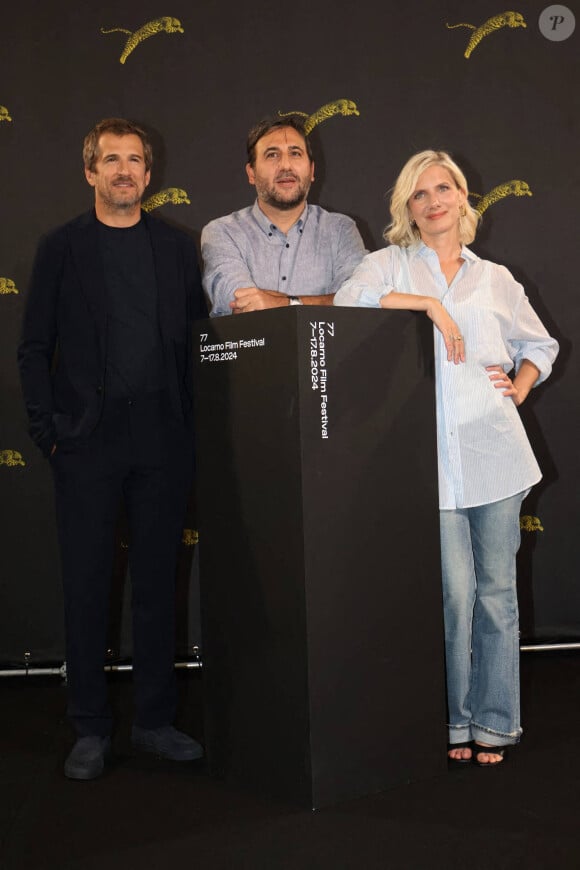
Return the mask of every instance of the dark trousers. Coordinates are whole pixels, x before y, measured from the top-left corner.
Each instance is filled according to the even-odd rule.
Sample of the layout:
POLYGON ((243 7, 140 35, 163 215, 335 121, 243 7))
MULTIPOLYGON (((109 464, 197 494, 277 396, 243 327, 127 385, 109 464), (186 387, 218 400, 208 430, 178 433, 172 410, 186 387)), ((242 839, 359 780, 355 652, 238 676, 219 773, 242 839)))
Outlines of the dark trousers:
POLYGON ((174 671, 175 635, 175 575, 187 500, 193 476, 193 440, 189 429, 173 418, 163 393, 135 400, 113 399, 106 401, 103 416, 95 430, 83 443, 59 444, 51 462, 54 474, 57 522, 61 555, 65 611, 66 655, 69 698, 68 713, 78 735, 109 735, 112 726, 104 668, 116 526, 120 504, 124 499, 129 529, 129 564, 132 587, 133 655, 136 724, 149 729, 170 723, 174 720, 176 699, 174 671))

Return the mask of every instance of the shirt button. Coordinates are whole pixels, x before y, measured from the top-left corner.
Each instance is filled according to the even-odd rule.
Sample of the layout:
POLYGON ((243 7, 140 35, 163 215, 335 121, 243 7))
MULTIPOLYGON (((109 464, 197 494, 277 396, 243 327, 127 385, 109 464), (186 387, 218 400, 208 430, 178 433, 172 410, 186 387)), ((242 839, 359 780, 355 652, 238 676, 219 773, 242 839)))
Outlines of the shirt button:
POLYGON ((270 237, 272 236, 272 232, 269 232, 268 235, 270 237))
POLYGON ((285 247, 288 248, 291 246, 287 243, 285 247))
POLYGON ((283 276, 282 279, 284 281, 286 280, 286 276, 283 276))

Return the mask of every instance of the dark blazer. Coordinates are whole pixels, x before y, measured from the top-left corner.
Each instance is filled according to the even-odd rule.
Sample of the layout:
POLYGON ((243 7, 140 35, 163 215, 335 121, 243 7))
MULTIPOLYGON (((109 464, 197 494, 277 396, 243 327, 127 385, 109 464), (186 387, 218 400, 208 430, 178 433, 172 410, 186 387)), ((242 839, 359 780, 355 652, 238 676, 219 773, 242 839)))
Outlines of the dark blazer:
MULTIPOLYGON (((107 317, 104 272, 98 244, 97 220, 93 210, 44 236, 39 243, 30 281, 18 354, 23 393, 30 423, 30 435, 46 456, 56 442, 73 442, 89 435, 99 420, 103 402, 107 356, 107 317)), ((193 404, 192 364, 192 321, 207 316, 194 242, 186 233, 142 212, 142 218, 150 234, 158 292, 158 312, 168 390, 174 415, 186 424, 191 423, 193 404)))

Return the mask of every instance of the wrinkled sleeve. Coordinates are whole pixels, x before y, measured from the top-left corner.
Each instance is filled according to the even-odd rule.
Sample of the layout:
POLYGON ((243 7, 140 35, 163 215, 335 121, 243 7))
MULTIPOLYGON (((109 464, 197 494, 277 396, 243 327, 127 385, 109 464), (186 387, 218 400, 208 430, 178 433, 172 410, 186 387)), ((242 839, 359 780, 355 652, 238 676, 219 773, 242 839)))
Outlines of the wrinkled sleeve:
POLYGON ((201 250, 203 262, 203 287, 208 300, 211 317, 231 314, 230 304, 234 299, 234 292, 240 288, 255 286, 242 251, 222 219, 218 219, 208 224, 202 231, 201 242, 201 250))
POLYGON ((394 290, 393 269, 393 258, 391 248, 383 250, 366 255, 356 268, 351 278, 342 285, 334 297, 334 304, 339 306, 352 307, 379 307, 381 298, 394 290))
POLYGON ((509 334, 507 340, 509 351, 517 373, 523 360, 527 359, 537 367, 540 373, 535 387, 548 378, 551 373, 553 364, 559 352, 559 343, 549 335, 543 324, 531 305, 521 286, 517 285, 520 291, 517 305, 514 308, 514 314, 509 334))
POLYGON ((333 279, 332 284, 328 291, 330 293, 336 293, 339 289, 353 274, 356 268, 361 262, 366 252, 362 238, 354 221, 348 217, 343 216, 337 249, 335 253, 333 267, 333 279))

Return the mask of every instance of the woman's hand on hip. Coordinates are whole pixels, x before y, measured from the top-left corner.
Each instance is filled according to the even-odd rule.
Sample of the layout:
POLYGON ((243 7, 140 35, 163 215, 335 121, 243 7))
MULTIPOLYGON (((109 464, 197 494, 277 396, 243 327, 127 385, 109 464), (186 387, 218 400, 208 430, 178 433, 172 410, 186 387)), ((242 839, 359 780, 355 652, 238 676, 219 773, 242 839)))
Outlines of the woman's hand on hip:
POLYGON ((518 391, 511 379, 504 371, 501 365, 492 365, 485 367, 489 377, 496 389, 502 390, 502 394, 506 397, 511 397, 516 405, 520 405, 522 400, 518 395, 518 391))
POLYGON ((516 375, 512 381, 500 365, 487 366, 485 370, 489 372, 489 377, 496 389, 501 389, 505 397, 511 397, 516 406, 520 406, 525 400, 538 379, 540 374, 538 367, 528 359, 523 359, 516 375))

